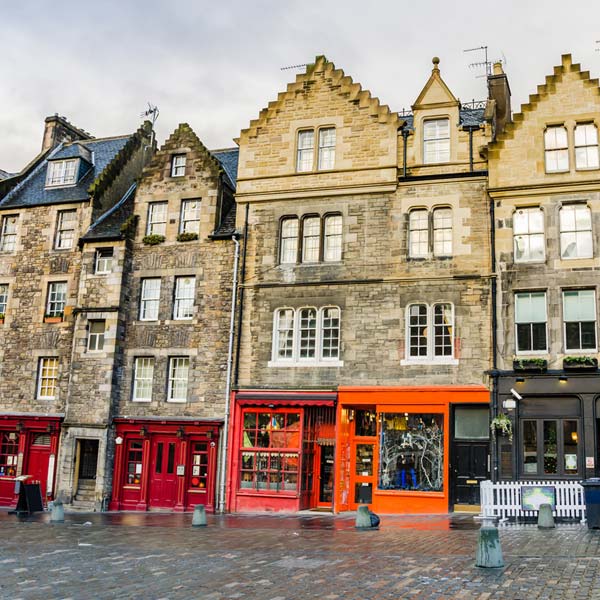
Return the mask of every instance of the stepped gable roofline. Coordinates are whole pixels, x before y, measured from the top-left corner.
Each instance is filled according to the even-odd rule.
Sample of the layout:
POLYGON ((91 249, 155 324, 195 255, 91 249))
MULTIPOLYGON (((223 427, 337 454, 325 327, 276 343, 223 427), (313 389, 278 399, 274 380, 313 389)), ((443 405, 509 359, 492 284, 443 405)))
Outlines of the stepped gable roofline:
POLYGON ((332 78, 334 86, 338 87, 338 94, 357 104, 360 109, 367 109, 378 122, 395 124, 398 128, 403 122, 397 112, 392 112, 387 105, 382 105, 377 97, 373 97, 370 91, 364 90, 360 84, 355 82, 340 69, 336 69, 335 65, 323 55, 318 55, 314 63, 307 65, 305 72, 297 75, 295 82, 288 84, 286 90, 279 93, 276 100, 269 102, 268 106, 261 110, 257 119, 252 120, 248 128, 242 130, 239 138, 235 140, 246 138, 256 137, 260 129, 280 112, 287 99, 293 97, 304 89, 307 84, 320 78, 332 78))
POLYGON ((599 95, 600 93, 599 81, 597 78, 591 79, 589 71, 582 71, 579 63, 572 63, 572 55, 569 53, 561 55, 561 64, 554 67, 552 75, 546 76, 544 84, 538 85, 536 94, 530 94, 528 102, 522 104, 518 113, 514 113, 512 122, 507 124, 502 132, 489 145, 489 150, 495 150, 503 147, 503 141, 512 138, 515 132, 526 118, 526 114, 535 110, 542 99, 554 92, 556 84, 561 82, 564 74, 568 72, 576 73, 584 83, 595 88, 599 95))
POLYGON ((440 59, 435 55, 432 60, 433 68, 430 77, 412 106, 413 111, 427 107, 460 106, 460 102, 451 91, 441 76, 439 67, 440 59), (435 101, 428 100, 428 96, 432 96, 436 89, 439 96, 445 97, 444 101, 437 100, 435 101))

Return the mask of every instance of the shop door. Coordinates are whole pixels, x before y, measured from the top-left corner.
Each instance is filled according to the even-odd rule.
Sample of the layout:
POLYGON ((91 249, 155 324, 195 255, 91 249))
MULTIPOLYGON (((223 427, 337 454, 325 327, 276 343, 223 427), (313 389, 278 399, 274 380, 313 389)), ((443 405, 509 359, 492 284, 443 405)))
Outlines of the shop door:
POLYGON ((461 504, 478 505, 480 502, 480 482, 489 478, 488 462, 489 444, 480 442, 455 442, 454 447, 454 466, 453 470, 454 478, 454 504, 461 504))
POLYGON ((49 433, 37 433, 32 435, 28 455, 27 464, 23 474, 31 476, 33 481, 40 481, 41 486, 42 498, 45 502, 47 492, 48 470, 49 465, 51 437, 49 433))
POLYGON ((372 502, 374 483, 374 452, 375 444, 367 442, 356 442, 352 445, 351 466, 351 487, 350 491, 351 501, 350 503, 351 509, 356 509, 359 504, 371 504, 372 502))
POLYGON ((318 447, 318 471, 319 475, 317 495, 317 506, 331 508, 333 501, 334 465, 334 445, 323 445, 318 447))
POLYGON ((173 508, 177 499, 176 450, 177 452, 177 443, 176 439, 168 437, 158 437, 153 440, 151 451, 151 464, 149 488, 149 506, 152 508, 173 508))

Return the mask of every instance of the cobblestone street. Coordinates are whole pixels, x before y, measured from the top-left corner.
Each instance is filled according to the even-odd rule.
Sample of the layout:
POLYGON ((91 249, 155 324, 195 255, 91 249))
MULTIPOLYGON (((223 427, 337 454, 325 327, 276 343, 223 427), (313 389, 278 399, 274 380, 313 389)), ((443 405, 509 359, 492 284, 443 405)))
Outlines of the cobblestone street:
POLYGON ((591 531, 580 525, 560 525, 553 531, 539 531, 535 525, 509 525, 501 527, 500 533, 506 566, 503 570, 483 570, 473 566, 478 524, 469 516, 447 517, 383 517, 380 531, 356 532, 352 516, 309 515, 300 517, 258 516, 210 517, 208 528, 191 529, 191 515, 153 514, 67 515, 65 524, 50 525, 46 514, 22 522, 2 511, 0 518, 2 540, 0 597, 4 599, 83 599, 92 598, 197 599, 208 600, 235 599, 294 600, 313 597, 328 600, 421 598, 600 599, 600 531, 591 531))

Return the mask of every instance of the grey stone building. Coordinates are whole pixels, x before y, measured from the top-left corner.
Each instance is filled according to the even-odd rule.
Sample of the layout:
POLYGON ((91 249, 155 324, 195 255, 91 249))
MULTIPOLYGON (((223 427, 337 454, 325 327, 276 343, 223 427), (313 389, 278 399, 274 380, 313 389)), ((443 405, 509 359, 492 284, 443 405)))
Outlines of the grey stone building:
MULTIPOLYGON (((88 423, 96 410, 102 410, 96 405, 97 394, 103 387, 80 386, 81 381, 73 370, 73 340, 79 313, 82 256, 77 240, 102 219, 128 194, 150 151, 150 129, 145 126, 131 135, 97 139, 72 125, 61 116, 46 118, 42 151, 22 172, 0 182, 0 349, 1 376, 0 381, 0 502, 11 504, 14 496, 14 478, 25 473, 40 481, 44 497, 52 498, 58 489, 66 492, 69 501, 73 494, 55 479, 75 468, 83 468, 77 444, 77 459, 73 454, 79 431, 70 427, 88 423), (81 410, 82 397, 85 393, 86 408, 81 410)), ((87 458, 89 465, 99 457, 97 453, 87 458)), ((106 376, 101 370, 97 378, 106 376)))

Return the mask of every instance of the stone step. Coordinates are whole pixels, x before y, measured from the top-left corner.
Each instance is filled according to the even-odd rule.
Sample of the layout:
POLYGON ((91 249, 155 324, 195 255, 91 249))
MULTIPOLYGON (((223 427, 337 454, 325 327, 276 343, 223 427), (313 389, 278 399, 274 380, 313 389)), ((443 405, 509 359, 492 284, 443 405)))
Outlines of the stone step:
POLYGON ((95 490, 96 486, 96 481, 92 480, 80 479, 78 482, 78 490, 95 490))

